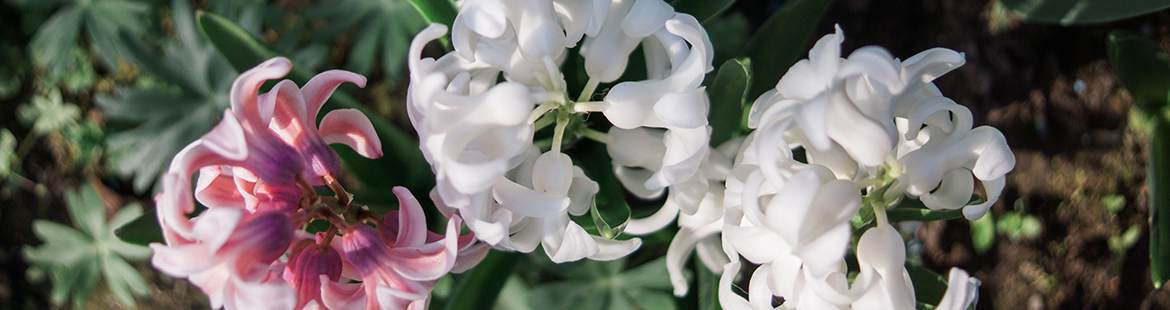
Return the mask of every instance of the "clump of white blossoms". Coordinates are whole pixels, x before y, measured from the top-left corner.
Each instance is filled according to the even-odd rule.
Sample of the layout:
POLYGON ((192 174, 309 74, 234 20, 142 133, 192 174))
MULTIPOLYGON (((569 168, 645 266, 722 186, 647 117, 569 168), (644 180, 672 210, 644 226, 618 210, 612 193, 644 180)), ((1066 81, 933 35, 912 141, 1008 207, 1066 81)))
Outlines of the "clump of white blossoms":
POLYGON ((583 259, 608 260, 623 257, 640 247, 641 239, 618 240, 592 234, 569 218, 589 213, 600 187, 562 151, 580 137, 606 143, 618 177, 630 191, 645 199, 661 196, 669 188, 669 200, 686 214, 695 214, 703 197, 708 194, 708 177, 702 171, 709 153, 708 98, 700 83, 712 67, 713 50, 705 30, 693 16, 677 13, 663 0, 557 0, 553 1, 463 0, 453 26, 450 39, 455 50, 437 59, 422 57, 423 45, 444 35, 447 27, 435 24, 422 31, 410 45, 408 113, 420 137, 420 147, 436 176, 436 187, 431 196, 443 212, 459 214, 478 238, 496 247, 531 253, 539 244, 554 263, 583 259), (600 84, 615 82, 624 74, 630 54, 640 45, 644 53, 647 79, 616 83, 604 95, 595 93, 600 84), (560 68, 572 57, 582 57, 587 81, 581 91, 572 95, 560 68), (590 112, 600 112, 612 126, 606 133, 596 128, 585 121, 590 112), (552 137, 536 140, 536 136, 551 125, 552 137))
MULTIPOLYGON (((1000 131, 986 126, 973 128, 970 110, 943 96, 931 81, 965 63, 963 55, 944 48, 929 49, 902 62, 877 46, 861 48, 842 59, 839 47, 845 36, 839 30, 820 39, 810 51, 809 58, 794 64, 773 89, 758 97, 749 114, 749 127, 757 129, 747 138, 726 181, 722 244, 729 261, 723 268, 718 299, 726 309, 773 309, 773 297, 783 297, 782 309, 914 309, 916 301, 912 282, 905 268, 906 248, 902 237, 890 223, 886 211, 905 199, 919 199, 929 210, 961 210, 969 220, 980 219, 997 199, 1004 185, 1005 175, 1016 163, 1000 131), (741 258, 758 266, 750 276, 745 299, 731 290, 742 267, 741 258), (858 271, 850 282, 846 258, 855 229, 862 234, 855 249, 858 271), (982 201, 972 199, 978 181, 984 190, 982 201)), ((948 291, 936 309, 965 309, 977 299, 978 282, 959 269, 951 269, 948 291)))

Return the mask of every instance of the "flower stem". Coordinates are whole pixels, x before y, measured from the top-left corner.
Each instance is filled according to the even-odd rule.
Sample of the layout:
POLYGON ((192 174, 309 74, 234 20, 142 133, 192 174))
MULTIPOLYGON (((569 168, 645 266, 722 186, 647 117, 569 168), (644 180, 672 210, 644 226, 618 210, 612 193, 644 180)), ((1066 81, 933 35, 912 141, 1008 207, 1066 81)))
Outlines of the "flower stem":
POLYGON ((582 133, 586 138, 602 143, 607 143, 607 133, 602 132, 595 129, 590 128, 586 127, 582 127, 582 133))
POLYGON ((591 98, 596 89, 600 82, 599 80, 591 76, 585 87, 582 91, 577 101, 578 102, 588 102, 591 98))
POLYGON ((581 101, 575 103, 573 107, 574 112, 603 112, 609 106, 607 102, 601 101, 581 101))
MULTIPOLYGON (((558 107, 558 103, 553 101, 549 101, 542 104, 535 108, 530 115, 528 122, 531 123, 535 123, 539 120, 541 120, 543 115, 552 110, 558 107)), ((543 126, 538 126, 537 130, 543 126)), ((547 126, 545 123, 544 126, 547 126)))
POLYGON ((550 151, 554 151, 559 153, 561 149, 561 145, 563 141, 563 137, 565 129, 569 122, 568 115, 567 113, 557 113, 556 126, 554 130, 553 143, 550 151))

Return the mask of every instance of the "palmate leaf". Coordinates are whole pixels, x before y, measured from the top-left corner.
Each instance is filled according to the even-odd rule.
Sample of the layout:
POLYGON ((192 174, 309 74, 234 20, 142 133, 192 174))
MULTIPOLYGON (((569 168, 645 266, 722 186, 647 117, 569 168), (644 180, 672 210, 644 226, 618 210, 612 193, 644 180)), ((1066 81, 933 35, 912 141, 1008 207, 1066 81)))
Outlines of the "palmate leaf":
POLYGON ((134 188, 141 192, 151 188, 177 152, 213 127, 229 104, 228 93, 237 74, 231 66, 221 58, 214 48, 203 40, 195 27, 193 10, 186 1, 175 1, 172 7, 174 23, 178 41, 167 44, 161 54, 144 45, 130 34, 123 34, 122 39, 127 47, 127 58, 142 67, 144 71, 177 89, 152 87, 120 88, 116 96, 98 96, 97 103, 111 121, 125 123, 133 127, 109 135, 108 142, 111 149, 124 151, 116 165, 121 173, 134 176, 134 188))
POLYGON ((348 31, 353 30, 353 39, 345 65, 345 69, 368 76, 376 62, 380 61, 384 75, 391 77, 403 76, 406 62, 408 47, 413 36, 425 26, 425 22, 416 9, 406 0, 340 0, 318 3, 304 10, 306 19, 313 21, 323 21, 326 26, 318 31, 311 40, 318 42, 333 42, 348 31))
MULTIPOLYGON (((142 33, 145 28, 143 16, 149 8, 145 2, 124 0, 78 0, 68 2, 57 10, 36 32, 29 47, 29 51, 38 64, 45 66, 56 72, 60 71, 62 66, 68 62, 69 53, 78 42, 79 35, 84 26, 87 41, 93 46, 109 68, 116 68, 123 48, 118 38, 120 32, 126 31, 136 34, 142 33)), ((51 8, 62 3, 50 1, 39 3, 34 1, 28 4, 51 8)))
POLYGON ((677 307, 670 292, 671 286, 666 268, 665 257, 660 258, 631 269, 624 270, 627 262, 623 259, 605 262, 586 260, 567 264, 566 280, 536 286, 530 294, 529 305, 534 309, 572 309, 576 310, 595 309, 672 309, 677 307))
POLYGON ((142 215, 141 207, 136 204, 125 206, 107 223, 105 219, 105 209, 102 198, 94 187, 85 183, 79 191, 66 193, 67 206, 74 223, 81 227, 81 231, 58 223, 42 220, 35 221, 33 225, 34 232, 44 243, 37 247, 25 246, 24 251, 25 259, 31 264, 30 279, 32 271, 48 272, 53 286, 51 294, 54 301, 61 303, 71 299, 78 308, 84 304, 97 281, 99 276, 104 277, 111 291, 122 304, 132 308, 135 304, 133 296, 144 296, 149 293, 148 284, 124 259, 144 260, 150 256, 152 250, 142 246, 132 245, 121 241, 114 234, 114 229, 142 215))

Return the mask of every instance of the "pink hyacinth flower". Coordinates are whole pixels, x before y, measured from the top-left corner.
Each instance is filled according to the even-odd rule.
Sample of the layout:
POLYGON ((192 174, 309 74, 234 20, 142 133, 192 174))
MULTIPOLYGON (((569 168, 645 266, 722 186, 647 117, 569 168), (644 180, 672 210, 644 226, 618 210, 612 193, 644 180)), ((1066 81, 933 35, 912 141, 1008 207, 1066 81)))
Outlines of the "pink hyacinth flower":
MULTIPOLYGON (((284 280, 294 287, 297 292, 297 303, 293 309, 302 309, 311 302, 316 302, 319 307, 323 302, 321 293, 322 284, 326 282, 336 282, 340 280, 343 268, 342 258, 336 248, 329 246, 321 246, 312 239, 304 239, 293 248, 290 254, 290 258, 284 273, 284 280)), ((324 233, 317 233, 315 239, 319 242, 326 238, 324 233)))
MULTIPOLYGON (((369 120, 359 111, 351 109, 334 110, 325 116, 319 127, 313 125, 324 102, 341 83, 351 82, 364 87, 365 77, 338 69, 322 73, 311 79, 302 90, 290 81, 284 81, 267 94, 259 95, 258 90, 264 82, 282 77, 291 72, 291 61, 277 56, 241 74, 233 84, 231 91, 231 108, 213 130, 186 147, 174 158, 168 171, 162 178, 163 190, 156 199, 160 210, 158 217, 168 244, 183 243, 191 237, 191 224, 185 215, 194 212, 189 180, 196 171, 209 166, 233 166, 235 188, 247 209, 255 211, 257 202, 267 196, 271 202, 294 201, 285 198, 300 191, 294 183, 302 175, 312 184, 321 185, 321 176, 335 177, 341 169, 337 156, 328 146, 328 142, 348 145, 364 156, 374 158, 382 156, 380 141, 369 120), (253 187, 242 183, 261 183, 267 186, 253 187)), ((208 190, 217 193, 220 198, 234 196, 224 183, 208 180, 206 184, 216 188, 201 187, 200 191, 208 190)), ((273 206, 286 211, 289 206, 273 206)))
POLYGON ((345 82, 351 82, 360 87, 365 87, 366 78, 358 74, 341 70, 332 70, 318 74, 305 84, 305 88, 298 88, 294 82, 287 80, 280 82, 269 92, 260 96, 258 103, 268 122, 268 127, 284 141, 299 152, 303 161, 306 177, 315 185, 323 185, 321 178, 327 176, 335 176, 341 171, 340 162, 337 155, 327 144, 338 143, 347 145, 363 156, 370 158, 377 158, 382 156, 381 144, 371 123, 367 117, 356 109, 340 109, 331 111, 323 117, 319 127, 314 125, 321 108, 336 88, 345 82))
MULTIPOLYGON (((458 216, 449 219, 444 238, 427 243, 426 221, 421 206, 409 191, 401 186, 393 189, 400 202, 397 231, 377 230, 365 225, 354 225, 348 228, 342 239, 343 258, 359 273, 361 283, 353 284, 330 282, 323 287, 322 292, 325 306, 331 309, 403 309, 424 305, 436 281, 455 267, 459 245, 458 231, 462 221, 458 216)), ((386 221, 382 226, 389 226, 386 221)))

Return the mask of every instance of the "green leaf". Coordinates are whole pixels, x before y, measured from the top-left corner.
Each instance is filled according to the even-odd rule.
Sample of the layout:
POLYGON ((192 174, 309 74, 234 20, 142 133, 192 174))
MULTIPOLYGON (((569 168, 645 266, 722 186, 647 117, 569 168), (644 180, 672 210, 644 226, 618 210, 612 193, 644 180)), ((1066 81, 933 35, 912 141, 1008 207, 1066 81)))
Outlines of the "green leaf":
POLYGON ((734 4, 736 0, 678 0, 671 4, 675 8, 676 12, 689 14, 695 17, 701 23, 705 23, 719 16, 734 4))
POLYGON ((157 177, 167 169, 172 158, 184 147, 212 129, 222 116, 229 103, 228 92, 237 74, 199 34, 193 20, 194 12, 188 1, 174 1, 172 5, 172 20, 178 40, 166 42, 161 52, 147 46, 130 33, 122 33, 121 38, 127 61, 138 65, 150 77, 157 78, 161 85, 142 85, 130 88, 119 88, 115 96, 99 95, 95 101, 110 121, 122 128, 108 134, 107 141, 110 150, 115 150, 115 166, 122 175, 133 176, 135 191, 145 192, 157 184, 157 177))
POLYGON ((521 254, 516 252, 507 252, 492 250, 477 266, 460 275, 454 291, 451 296, 456 297, 446 303, 444 309, 449 310, 478 309, 495 304, 496 300, 506 281, 520 259, 521 254))
POLYGON ((605 145, 591 141, 583 141, 577 145, 580 146, 582 156, 573 157, 579 160, 576 164, 582 168, 588 177, 598 183, 600 188, 594 199, 590 213, 600 235, 607 239, 614 239, 623 232, 631 217, 630 207, 625 200, 624 191, 620 182, 614 174, 612 164, 605 145))
POLYGON ((698 275, 697 278, 699 310, 722 310, 718 297, 718 292, 720 279, 720 275, 713 272, 707 268, 705 264, 696 259, 692 260, 698 275))
POLYGON ((75 224, 82 229, 82 231, 91 236, 99 236, 105 232, 105 208, 102 198, 94 187, 86 183, 76 191, 70 191, 65 193, 65 197, 68 210, 75 224))
POLYGON ((116 229, 115 233, 119 239, 130 244, 144 246, 156 242, 160 243, 164 241, 160 227, 157 218, 155 210, 150 210, 141 216, 130 222, 116 229))
POLYGON ((76 44, 83 20, 83 8, 71 6, 59 10, 42 25, 34 35, 29 47, 29 53, 37 63, 46 66, 66 63, 70 52, 76 44))
POLYGON ((970 230, 973 246, 976 252, 980 254, 984 254, 991 250, 994 245, 996 233, 996 227, 993 213, 988 213, 981 219, 971 222, 970 230))
MULTIPOLYGON (((369 108, 361 104, 348 94, 340 90, 332 95, 319 114, 322 118, 330 110, 341 108, 353 108, 361 111, 368 116, 377 133, 385 151, 383 157, 372 160, 362 157, 347 147, 334 147, 343 163, 358 181, 364 185, 365 190, 355 191, 355 199, 367 203, 383 203, 390 204, 396 201, 392 193, 384 189, 400 185, 408 188, 415 193, 428 193, 433 186, 434 176, 418 147, 418 142, 369 108)), ((254 39, 233 22, 215 14, 203 12, 198 14, 197 23, 206 36, 236 70, 247 70, 266 60, 279 55, 254 39)), ((301 66, 294 66, 288 78, 302 84, 313 76, 301 66)))
MULTIPOLYGON (((145 28, 143 15, 148 12, 148 4, 136 1, 118 0, 94 0, 92 1, 74 1, 59 10, 37 30, 30 46, 30 52, 38 64, 49 68, 52 74, 58 74, 63 70, 70 52, 77 44, 81 26, 85 28, 87 41, 93 46, 108 68, 116 71, 123 47, 117 38, 120 32, 127 31, 136 34, 142 33, 145 28)), ((45 7, 52 7, 58 5, 54 3, 45 7)))
POLYGON ((121 304, 130 308, 136 307, 134 296, 144 297, 149 295, 149 286, 137 271, 124 260, 113 253, 106 253, 102 258, 102 266, 107 285, 116 298, 121 304))
POLYGON ((457 9, 452 1, 446 0, 407 0, 428 23, 440 23, 451 27, 457 15, 457 9))
POLYGON ((1157 11, 1170 7, 1170 3, 1162 0, 999 0, 1004 6, 1023 20, 1035 22, 1054 23, 1064 25, 1102 23, 1114 21, 1157 11))
POLYGON ((38 219, 33 221, 32 227, 34 232, 40 239, 46 242, 38 247, 25 246, 24 250, 25 260, 33 264, 46 265, 67 265, 75 263, 94 252, 96 249, 91 238, 72 228, 52 221, 38 219))
MULTIPOLYGON (((455 16, 454 4, 446 0, 427 1, 389 0, 366 1, 362 0, 339 0, 319 3, 306 9, 306 20, 322 22, 327 26, 313 36, 312 41, 330 44, 340 44, 333 42, 347 30, 355 30, 345 69, 362 74, 370 74, 376 62, 381 61, 383 73, 392 78, 404 77, 408 49, 414 34, 421 30, 430 22, 440 22, 450 26, 455 16), (424 7, 415 7, 421 3, 429 11, 450 11, 449 20, 433 21, 431 16, 424 14, 419 16, 424 7)), ((442 16, 432 16, 436 19, 442 16)))
POLYGON ((746 52, 751 61, 752 85, 748 94, 748 98, 754 98, 774 87, 786 71, 806 53, 806 45, 816 25, 833 0, 793 0, 787 2, 760 27, 747 43, 746 52))
POLYGON ((31 130, 38 135, 44 135, 56 132, 63 132, 76 129, 78 125, 77 120, 80 116, 80 108, 72 103, 67 103, 63 102, 62 95, 59 89, 53 88, 47 96, 33 96, 31 102, 20 106, 17 112, 20 119, 24 124, 32 127, 31 130))
POLYGON ((905 266, 913 284, 916 301, 919 303, 928 305, 932 307, 937 305, 942 299, 945 294, 948 287, 948 280, 943 276, 923 267, 907 262, 905 266))
POLYGON ((707 90, 710 99, 711 109, 708 117, 712 130, 710 140, 710 145, 716 147, 726 141, 738 136, 741 125, 746 95, 751 79, 751 60, 744 58, 727 60, 720 67, 711 85, 707 90))
POLYGON ((1153 123, 1153 130, 1149 142, 1149 152, 1147 156, 1147 185, 1149 190, 1150 220, 1151 241, 1150 248, 1151 279, 1156 289, 1160 288, 1170 277, 1170 165, 1167 161, 1170 157, 1170 122, 1162 115, 1152 117, 1153 123))
POLYGON ((666 272, 665 257, 661 257, 655 260, 625 271, 625 259, 604 262, 585 260, 559 265, 559 269, 569 269, 564 273, 566 280, 542 284, 533 288, 528 304, 535 309, 675 309, 674 299, 669 292, 671 286, 666 272))
POLYGON ((14 135, 6 128, 0 128, 0 180, 5 179, 13 172, 12 168, 18 158, 16 152, 16 140, 14 135))
POLYGON ((894 208, 887 211, 887 215, 891 221, 932 221, 949 220, 963 218, 964 216, 961 209, 947 210, 934 210, 923 208, 894 208))
POLYGON ((1166 104, 1170 93, 1170 56, 1155 41, 1124 30, 1116 30, 1109 34, 1107 46, 1110 61, 1118 78, 1130 93, 1139 108, 1148 114, 1154 114, 1166 104))

